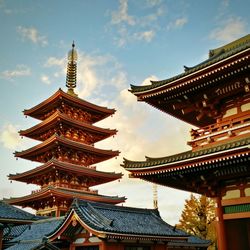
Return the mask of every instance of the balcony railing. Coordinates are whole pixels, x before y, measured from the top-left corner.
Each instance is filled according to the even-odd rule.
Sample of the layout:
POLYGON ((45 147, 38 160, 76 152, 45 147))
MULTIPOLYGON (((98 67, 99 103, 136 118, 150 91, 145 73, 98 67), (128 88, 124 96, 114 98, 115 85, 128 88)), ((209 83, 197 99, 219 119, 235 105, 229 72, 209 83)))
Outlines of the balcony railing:
POLYGON ((188 142, 188 145, 192 146, 193 150, 194 149, 207 146, 209 144, 213 144, 238 136, 242 136, 248 133, 250 133, 250 111, 246 112, 243 112, 241 116, 237 115, 232 116, 227 118, 225 118, 222 120, 218 120, 217 123, 201 128, 194 130, 193 128, 190 132, 191 136, 191 141, 188 142))

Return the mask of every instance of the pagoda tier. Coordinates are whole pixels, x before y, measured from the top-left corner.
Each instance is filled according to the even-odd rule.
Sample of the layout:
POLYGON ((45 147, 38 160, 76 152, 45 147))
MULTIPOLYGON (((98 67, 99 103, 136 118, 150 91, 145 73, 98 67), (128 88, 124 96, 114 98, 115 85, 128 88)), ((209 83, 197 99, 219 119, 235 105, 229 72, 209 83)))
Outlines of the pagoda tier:
POLYGON ((44 101, 30 109, 23 111, 25 115, 41 120, 45 120, 46 118, 50 116, 58 110, 66 114, 70 117, 80 121, 91 123, 91 124, 99 121, 115 113, 115 109, 110 109, 90 103, 75 96, 69 94, 59 89, 56 93, 44 101))
POLYGON ((63 187, 73 188, 81 190, 89 190, 89 187, 113 181, 121 178, 123 174, 119 173, 114 173, 97 171, 94 167, 85 167, 65 162, 61 162, 53 159, 38 167, 22 173, 14 174, 9 175, 9 179, 27 183, 28 184, 34 184, 39 185, 42 187, 50 186, 63 187), (36 178, 33 177, 36 176, 36 178))
MULTIPOLYGON (((131 85, 131 92, 137 97, 139 101, 143 101, 170 115, 196 126, 201 127, 205 127, 214 124, 218 121, 229 115, 233 108, 240 108, 239 103, 242 105, 249 103, 250 77, 249 73, 250 69, 249 63, 250 53, 250 35, 249 35, 222 47, 211 51, 209 59, 193 67, 185 67, 185 72, 169 79, 158 81, 152 81, 152 85, 140 86, 131 85)), ((243 106, 242 111, 246 110, 247 105, 243 106)))
POLYGON ((62 161, 71 163, 83 166, 87 166, 98 163, 105 160, 115 157, 119 155, 119 151, 117 151, 98 149, 89 145, 64 138, 63 136, 54 135, 45 141, 29 149, 19 152, 15 152, 15 156, 26 159, 39 162, 44 163, 52 159, 57 159, 58 161, 62 161))
POLYGON ((30 207, 37 210, 37 215, 52 215, 52 212, 55 212, 54 216, 58 216, 63 215, 67 211, 71 204, 74 198, 77 198, 90 201, 100 202, 112 204, 117 204, 125 201, 125 197, 112 196, 98 195, 97 191, 92 191, 86 192, 75 189, 69 189, 60 187, 48 186, 48 187, 35 191, 34 191, 29 195, 18 198, 12 198, 4 200, 9 204, 16 205, 24 207, 30 207))
POLYGON ((105 129, 97 127, 85 122, 77 120, 78 119, 73 119, 67 115, 57 110, 56 112, 40 123, 26 130, 22 130, 19 132, 21 136, 25 136, 34 139, 42 141, 46 140, 50 137, 55 134, 62 135, 66 138, 77 141, 82 142, 86 144, 93 144, 116 134, 118 130, 105 129))

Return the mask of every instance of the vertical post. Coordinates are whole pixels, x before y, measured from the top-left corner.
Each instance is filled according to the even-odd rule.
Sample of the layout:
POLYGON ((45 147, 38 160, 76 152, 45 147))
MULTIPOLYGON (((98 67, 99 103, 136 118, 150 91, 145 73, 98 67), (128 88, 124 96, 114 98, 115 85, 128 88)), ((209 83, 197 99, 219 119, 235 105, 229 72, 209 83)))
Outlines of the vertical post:
POLYGON ((217 197, 216 198, 216 202, 217 206, 216 209, 217 223, 216 228, 217 233, 218 249, 221 250, 227 250, 227 244, 226 239, 225 228, 223 216, 223 209, 221 203, 221 197, 219 196, 217 197))
POLYGON ((4 225, 0 223, 0 250, 4 249, 3 248, 2 244, 3 242, 3 233, 4 225))

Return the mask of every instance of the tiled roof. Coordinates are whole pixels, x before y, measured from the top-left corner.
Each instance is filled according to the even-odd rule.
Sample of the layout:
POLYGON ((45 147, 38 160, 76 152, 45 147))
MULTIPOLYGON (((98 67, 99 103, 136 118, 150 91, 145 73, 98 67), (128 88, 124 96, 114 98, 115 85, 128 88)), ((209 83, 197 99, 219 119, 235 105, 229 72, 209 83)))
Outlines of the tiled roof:
POLYGON ((10 241, 10 243, 16 244, 6 249, 11 250, 26 250, 37 249, 41 246, 46 243, 47 238, 46 236, 53 233, 58 227, 62 222, 64 220, 64 216, 59 218, 51 218, 37 221, 27 227, 25 231, 19 236, 10 241))
POLYGON ((141 169, 155 166, 156 168, 159 164, 159 166, 163 164, 165 165, 170 164, 177 162, 176 163, 186 160, 191 160, 201 156, 204 156, 216 153, 222 152, 226 150, 235 149, 242 147, 247 146, 250 144, 250 137, 235 141, 233 141, 229 142, 212 147, 199 150, 193 152, 191 150, 177 154, 169 156, 156 158, 146 157, 146 161, 131 161, 126 159, 125 158, 122 166, 126 169, 131 170, 133 170, 133 168, 137 168, 141 169))
POLYGON ((52 244, 48 242, 44 241, 36 240, 32 240, 34 241, 30 241, 20 242, 15 245, 8 248, 6 249, 11 250, 37 250, 46 249, 55 250, 59 250, 59 248, 58 248, 52 244))
POLYGON ((26 220, 28 221, 37 220, 40 218, 32 214, 27 212, 23 210, 16 207, 10 205, 2 201, 0 201, 0 221, 7 220, 11 220, 9 219, 16 220, 26 220))
POLYGON ((24 225, 20 225, 14 226, 4 227, 3 236, 4 240, 10 240, 21 235, 28 227, 30 225, 25 224, 24 225))
POLYGON ((195 236, 191 236, 189 237, 187 242, 179 241, 170 241, 168 244, 168 246, 192 246, 194 245, 199 246, 210 245, 210 241, 208 240, 201 239, 195 236))
POLYGON ((185 72, 165 80, 155 81, 151 81, 152 83, 151 85, 137 86, 131 85, 131 92, 134 93, 141 92, 153 89, 159 87, 164 86, 162 85, 168 84, 176 80, 189 75, 190 74, 207 67, 218 62, 223 60, 240 52, 250 48, 250 35, 248 35, 239 40, 243 41, 242 42, 230 47, 230 49, 225 49, 222 47, 219 53, 216 53, 208 59, 197 65, 192 67, 184 67, 186 68, 185 72))
MULTIPOLYGON (((166 239, 172 242, 180 242, 182 246, 187 245, 193 245, 208 246, 211 242, 189 235, 183 231, 176 228, 163 221, 157 209, 148 209, 129 207, 92 202, 88 202, 83 200, 75 199, 68 214, 69 216, 72 210, 74 210, 83 223, 97 233, 105 234, 107 238, 121 238, 132 237, 146 239, 150 238, 155 240, 166 239)), ((67 215, 64 220, 67 221, 67 215)))
POLYGON ((122 234, 126 235, 128 234, 144 236, 150 235, 151 236, 178 236, 187 237, 188 235, 182 231, 176 229, 162 220, 159 214, 158 210, 152 209, 145 209, 111 205, 91 202, 87 202, 82 200, 75 200, 72 206, 80 218, 91 228, 97 231, 108 233, 122 234))

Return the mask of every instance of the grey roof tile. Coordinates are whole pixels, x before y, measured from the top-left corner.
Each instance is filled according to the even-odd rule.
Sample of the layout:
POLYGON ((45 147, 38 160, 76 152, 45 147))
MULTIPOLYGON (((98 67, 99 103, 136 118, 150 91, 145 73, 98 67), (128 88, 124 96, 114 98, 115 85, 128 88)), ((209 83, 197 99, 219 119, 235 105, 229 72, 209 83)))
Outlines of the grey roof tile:
POLYGON ((0 220, 3 219, 8 219, 25 220, 37 220, 41 217, 39 217, 33 214, 27 212, 23 210, 16 207, 12 206, 8 204, 3 201, 0 201, 0 220))
POLYGON ((127 234, 131 234, 144 236, 148 235, 153 236, 189 236, 181 230, 175 230, 174 227, 168 224, 162 220, 159 214, 158 210, 152 209, 147 209, 117 206, 106 204, 90 202, 80 200, 74 202, 73 206, 80 218, 92 228, 98 231, 102 231, 108 233, 127 234))

